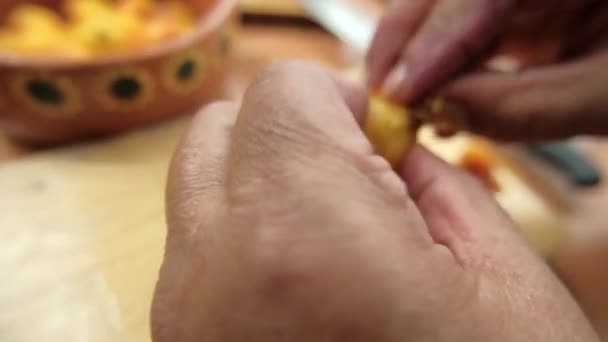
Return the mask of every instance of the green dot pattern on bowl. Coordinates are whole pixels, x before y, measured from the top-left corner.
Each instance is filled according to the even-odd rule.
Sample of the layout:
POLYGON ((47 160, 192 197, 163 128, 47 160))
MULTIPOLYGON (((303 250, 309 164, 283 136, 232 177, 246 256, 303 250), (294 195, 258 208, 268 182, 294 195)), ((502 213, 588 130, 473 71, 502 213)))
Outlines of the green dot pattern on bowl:
POLYGON ((27 90, 30 95, 35 99, 42 102, 50 104, 59 105, 64 102, 65 95, 51 82, 45 80, 37 79, 32 79, 27 82, 27 90))
POLYGON ((140 94, 141 90, 141 86, 137 79, 130 77, 121 77, 111 83, 111 91, 114 96, 119 99, 124 100, 130 100, 136 97, 140 94))
POLYGON ((192 59, 189 58, 185 60, 184 61, 179 68, 176 77, 181 81, 187 81, 191 79, 195 73, 198 66, 196 61, 192 59))
MULTIPOLYGON (((83 114, 83 109, 94 107, 106 112, 143 110, 145 106, 155 102, 157 97, 164 93, 156 86, 158 81, 171 96, 189 96, 205 85, 208 68, 216 68, 231 48, 233 31, 232 25, 227 25, 218 32, 213 45, 190 47, 167 56, 157 62, 161 65, 160 72, 156 64, 145 64, 117 65, 94 71, 85 83, 76 76, 60 72, 36 71, 16 72, 6 78, 11 93, 10 100, 14 99, 17 107, 23 106, 32 114, 54 119, 72 119, 83 114), (90 102, 95 102, 99 107, 90 102)), ((0 100, 0 105, 6 104, 6 98, 0 100)))
POLYGON ((79 114, 82 109, 83 99, 80 91, 71 78, 67 76, 50 72, 32 71, 18 71, 7 75, 6 80, 9 91, 7 94, 12 95, 11 99, 14 103, 14 109, 24 108, 26 111, 45 118, 54 120, 74 118, 79 114))
POLYGON ((118 53, 109 57, 87 59, 74 62, 47 58, 25 58, 16 62, 12 57, 7 59, 0 52, 0 115, 0 124, 13 124, 24 128, 10 133, 12 137, 33 143, 52 144, 76 140, 83 137, 109 134, 132 129, 177 116, 195 110, 218 96, 225 79, 223 74, 228 68, 228 56, 235 43, 232 39, 233 29, 239 25, 240 17, 236 0, 191 0, 195 14, 209 16, 197 22, 201 25, 189 36, 155 47, 130 51, 123 56, 118 53))
POLYGON ((192 48, 178 52, 164 62, 162 79, 166 90, 177 95, 186 95, 190 94, 201 86, 204 82, 206 78, 207 64, 206 62, 207 56, 203 50, 199 48, 192 48))

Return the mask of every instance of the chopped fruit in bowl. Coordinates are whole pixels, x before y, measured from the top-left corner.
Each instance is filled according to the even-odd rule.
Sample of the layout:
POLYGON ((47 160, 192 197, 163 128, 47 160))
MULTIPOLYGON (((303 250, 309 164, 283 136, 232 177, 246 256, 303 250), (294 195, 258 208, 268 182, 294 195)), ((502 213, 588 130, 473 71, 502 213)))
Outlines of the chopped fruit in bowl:
POLYGON ((24 55, 49 55, 67 58, 88 58, 93 56, 123 52, 147 46, 173 38, 188 34, 194 30, 196 23, 191 11, 184 2, 174 1, 131 0, 65 0, 58 12, 44 6, 26 3, 13 8, 9 13, 4 25, 0 26, 0 51, 24 55))
POLYGON ((237 0, 30 0, 0 0, 0 126, 5 134, 16 140, 37 145, 49 145, 101 136, 137 128, 193 112, 201 106, 222 96, 224 77, 228 69, 233 40, 238 24, 237 0))

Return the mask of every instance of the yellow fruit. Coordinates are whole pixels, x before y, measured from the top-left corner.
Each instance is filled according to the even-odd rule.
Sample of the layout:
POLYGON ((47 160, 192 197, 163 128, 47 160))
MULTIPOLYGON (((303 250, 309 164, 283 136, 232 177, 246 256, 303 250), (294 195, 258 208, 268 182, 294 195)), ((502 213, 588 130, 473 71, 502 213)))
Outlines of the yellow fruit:
POLYGON ((38 31, 40 32, 45 30, 56 31, 60 31, 63 24, 61 19, 57 13, 45 7, 32 4, 24 4, 15 8, 9 15, 6 22, 7 24, 12 30, 20 32, 27 31, 38 31))
POLYGON ((62 42, 62 21, 56 13, 51 10, 41 6, 25 4, 18 7, 10 13, 7 19, 7 28, 0 33, 0 48, 26 54, 50 53, 59 49, 62 42))
POLYGON ((416 143, 416 136, 417 128, 409 110, 403 107, 392 103, 378 96, 371 96, 364 131, 377 153, 387 159, 394 168, 401 161, 416 143))
POLYGON ((49 31, 42 31, 40 32, 24 32, 17 36, 6 32, 0 33, 0 50, 4 50, 19 53, 23 55, 39 55, 43 54, 47 55, 54 55, 59 53, 63 50, 61 36, 49 31))
POLYGON ((19 47, 15 38, 15 37, 14 33, 12 33, 6 30, 2 30, 1 32, 0 30, 0 51, 20 52, 19 51, 19 47))
POLYGON ((164 3, 160 4, 159 13, 167 18, 170 18, 174 22, 179 25, 184 25, 193 26, 193 18, 188 7, 184 5, 184 3, 180 1, 167 1, 164 3))
POLYGON ((62 42, 62 36, 60 32, 43 30, 39 31, 32 31, 23 32, 18 38, 17 46, 19 46, 21 51, 25 53, 47 53, 59 49, 62 42))
POLYGON ((180 1, 128 0, 63 0, 65 20, 49 8, 31 4, 26 4, 19 6, 9 13, 4 25, 0 29, 0 49, 27 55, 60 56, 64 57, 83 58, 95 55, 120 52, 134 49, 185 34, 191 31, 195 24, 194 19, 186 5, 180 1))
POLYGON ((167 22, 161 19, 155 18, 147 22, 143 29, 142 33, 145 40, 151 42, 156 41, 163 40, 177 33, 173 27, 167 22))
POLYGON ((154 1, 150 0, 124 0, 119 3, 118 7, 118 11, 129 14, 133 16, 142 17, 147 17, 153 14, 155 10, 155 6, 154 1))
POLYGON ((76 21, 86 21, 87 19, 99 16, 112 15, 110 14, 114 13, 112 2, 108 0, 66 0, 64 4, 65 11, 70 19, 76 21))
POLYGON ((85 20, 80 20, 74 23, 71 33, 72 37, 79 42, 84 48, 95 53, 108 52, 113 52, 126 49, 131 48, 137 45, 139 32, 141 26, 137 18, 123 13, 113 13, 109 15, 105 13, 101 12, 90 16, 85 20))
POLYGON ((112 1, 104 0, 68 0, 66 3, 66 11, 69 15, 71 19, 71 25, 70 34, 73 39, 77 41, 86 49, 93 53, 112 52, 128 49, 137 45, 141 25, 140 18, 129 12, 121 11, 112 1))
POLYGON ((146 24, 144 30, 144 36, 147 41, 159 41, 182 35, 192 30, 194 25, 194 21, 187 8, 182 3, 174 1, 169 1, 159 6, 158 14, 149 20, 146 24))

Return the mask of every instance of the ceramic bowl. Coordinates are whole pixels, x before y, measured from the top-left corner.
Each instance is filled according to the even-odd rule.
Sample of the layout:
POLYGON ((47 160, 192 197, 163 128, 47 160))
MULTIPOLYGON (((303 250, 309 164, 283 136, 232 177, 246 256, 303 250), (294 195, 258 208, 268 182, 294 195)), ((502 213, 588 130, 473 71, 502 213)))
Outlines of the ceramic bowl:
MULTIPOLYGON (((74 61, 12 55, 6 52, 0 52, 0 125, 7 135, 19 141, 36 144, 52 144, 114 133, 158 122, 182 114, 190 112, 218 96, 231 48, 231 38, 237 23, 236 0, 184 0, 195 10, 199 19, 192 34, 135 51, 117 55, 74 61)), ((21 0, 1 0, 0 13, 6 13, 21 0)), ((60 9, 61 0, 38 0, 33 2, 60 9)))

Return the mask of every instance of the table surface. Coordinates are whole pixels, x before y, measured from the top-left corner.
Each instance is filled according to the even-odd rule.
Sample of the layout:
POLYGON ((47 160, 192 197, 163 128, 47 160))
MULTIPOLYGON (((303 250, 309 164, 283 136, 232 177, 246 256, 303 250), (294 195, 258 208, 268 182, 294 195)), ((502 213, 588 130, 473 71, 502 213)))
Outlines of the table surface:
MULTIPOLYGON (((565 221, 570 235, 569 243, 558 254, 553 261, 554 268, 578 299, 604 338, 608 341, 608 272, 603 271, 608 261, 608 216, 603 213, 608 203, 608 188, 605 184, 589 191, 573 190, 564 185, 561 190, 565 192, 574 209, 567 216, 565 221)), ((237 53, 239 64, 235 71, 232 94, 237 94, 242 90, 243 80, 262 66, 273 60, 289 58, 312 59, 330 68, 341 69, 348 68, 357 63, 360 57, 322 31, 308 25, 258 24, 244 26, 239 42, 237 53)), ((106 158, 113 149, 127 149, 127 142, 139 139, 137 134, 154 137, 160 131, 171 131, 170 137, 177 137, 186 123, 179 121, 164 124, 152 129, 106 141, 90 144, 85 147, 72 147, 71 153, 87 159, 85 151, 95 150, 104 151, 106 158)), ((0 141, 0 171, 4 166, 22 163, 29 165, 19 171, 28 170, 34 172, 41 162, 41 156, 52 155, 60 151, 35 151, 16 144, 2 137, 0 141)), ((28 306, 28 296, 19 297, 19 302, 6 295, 0 295, 0 326, 4 324, 23 331, 12 330, 9 336, 29 338, 14 339, 21 341, 34 341, 33 335, 43 340, 49 336, 39 335, 26 330, 36 329, 36 324, 30 322, 10 323, 13 318, 26 316, 12 316, 6 312, 15 305, 28 306)), ((123 332, 118 340, 145 341, 149 338, 142 325, 147 318, 146 307, 130 312, 133 317, 114 318, 127 321, 124 329, 133 328, 135 332, 123 332)), ((608 175, 608 142, 596 141, 585 146, 585 153, 608 175)), ((156 158, 153 151, 139 149, 135 152, 147 156, 137 169, 132 164, 127 172, 142 172, 146 168, 165 163, 173 142, 169 141, 166 151, 157 152, 163 157, 156 158)), ((79 288, 83 297, 104 293, 104 289, 95 287, 95 279, 89 279, 90 282, 82 282, 79 288)), ((138 255, 133 249, 146 249, 146 241, 141 241, 135 246, 123 244, 118 247, 123 252, 106 256, 115 258, 126 255, 138 255)), ((149 178, 143 177, 140 184, 130 185, 134 188, 159 187, 155 182, 165 174, 160 171, 149 178)), ((73 290, 69 285, 74 273, 79 273, 78 268, 59 276, 58 284, 63 284, 66 292, 73 290)), ((152 279, 155 275, 155 263, 160 257, 160 251, 151 262, 141 262, 142 269, 149 272, 152 279)), ((19 203, 22 208, 29 205, 42 206, 45 200, 52 200, 52 193, 46 198, 30 197, 32 202, 19 203)), ((109 230, 98 236, 105 241, 100 243, 112 243, 112 235, 126 233, 109 230)), ((149 199, 149 208, 162 212, 162 199, 149 199)), ((9 179, 11 172, 0 173, 0 183, 9 187, 15 184, 9 179)), ((48 260, 37 263, 38 269, 51 269, 57 265, 48 260)), ((119 265, 113 264, 110 274, 128 274, 129 270, 122 269, 119 265)), ((58 318, 50 324, 68 329, 73 322, 65 322, 58 318)), ((0 248, 11 248, 15 242, 5 239, 0 248)), ((107 319, 104 323, 109 329, 119 323, 107 319)), ((164 234, 157 230, 152 237, 159 241, 164 234)), ((94 171, 80 166, 75 172, 84 173, 94 171)), ((111 198, 95 198, 90 201, 111 201, 111 198)), ((74 202, 74 208, 65 208, 67 213, 80 207, 74 202)), ((30 276, 22 279, 27 282, 38 278, 30 276)), ((56 247, 67 241, 53 241, 56 247)), ((18 211, 19 206, 10 202, 11 207, 18 211)), ((127 301, 131 291, 123 293, 127 301)), ((161 227, 163 222, 154 222, 155 226, 161 227)), ((3 258, 6 254, 0 254, 0 265, 3 258)), ((120 286, 130 286, 123 281, 120 286)), ((37 310, 29 308, 28 314, 37 310)), ((133 190, 133 199, 138 190, 133 190)), ((135 294, 139 289, 130 289, 135 294)), ((160 166, 154 170, 164 170, 160 166)), ((19 173, 13 177, 23 177, 19 173)), ((116 182, 115 186, 125 185, 116 182)), ((72 341, 64 337, 64 341, 72 341)))

